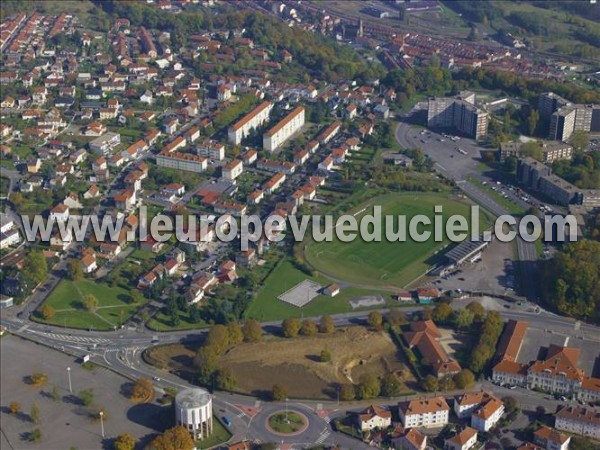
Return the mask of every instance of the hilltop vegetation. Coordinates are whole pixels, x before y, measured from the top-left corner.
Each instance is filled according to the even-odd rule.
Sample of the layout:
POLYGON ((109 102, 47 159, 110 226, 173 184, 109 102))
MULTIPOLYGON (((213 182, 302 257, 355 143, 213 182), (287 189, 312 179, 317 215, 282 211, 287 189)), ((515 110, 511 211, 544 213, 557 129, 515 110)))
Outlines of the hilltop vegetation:
POLYGON ((462 14, 467 20, 488 26, 500 33, 509 33, 526 39, 528 46, 540 51, 547 51, 586 58, 597 58, 600 54, 600 8, 586 1, 554 1, 550 2, 516 1, 454 1, 446 0, 445 4, 455 11, 462 14))
POLYGON ((142 25, 148 28, 168 31, 171 35, 171 42, 176 49, 186 45, 188 37, 193 34, 220 29, 230 30, 237 29, 246 29, 244 36, 277 55, 282 50, 288 50, 293 56, 296 62, 306 70, 293 73, 306 73, 308 81, 313 78, 324 79, 328 81, 337 81, 345 79, 354 79, 362 83, 368 79, 381 77, 383 73, 383 67, 378 64, 367 64, 351 48, 336 44, 332 39, 313 33, 308 33, 300 29, 288 27, 285 23, 262 14, 246 10, 240 11, 224 6, 218 14, 210 14, 202 10, 177 14, 167 14, 156 8, 137 2, 122 2, 111 0, 96 3, 114 17, 124 17, 129 19, 133 25, 142 25))

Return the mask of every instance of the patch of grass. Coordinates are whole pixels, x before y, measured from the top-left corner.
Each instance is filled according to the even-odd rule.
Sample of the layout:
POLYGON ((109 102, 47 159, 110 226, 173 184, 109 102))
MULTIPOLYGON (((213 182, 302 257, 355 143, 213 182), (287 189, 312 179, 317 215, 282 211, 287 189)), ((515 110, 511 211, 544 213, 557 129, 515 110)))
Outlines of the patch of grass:
POLYGON ((45 320, 37 313, 35 319, 41 322, 61 326, 84 329, 93 328, 97 330, 110 330, 125 323, 137 310, 141 305, 132 303, 128 291, 122 287, 110 287, 103 283, 85 279, 75 282, 68 280, 62 280, 42 305, 50 305, 55 311, 54 316, 45 320), (98 307, 95 313, 84 310, 83 297, 89 294, 94 295, 98 300, 98 307))
POLYGON ((153 330, 165 332, 168 331, 184 330, 201 329, 210 326, 204 321, 196 322, 192 322, 188 314, 182 311, 178 311, 178 315, 180 319, 180 323, 178 326, 174 326, 171 321, 171 316, 159 311, 146 323, 147 327, 153 330))
POLYGON ((523 215, 526 211, 521 207, 510 200, 504 197, 498 192, 494 190, 489 186, 484 184, 476 178, 472 177, 467 177, 467 180, 472 183, 476 187, 488 195, 501 206, 513 215, 519 216, 523 215))
POLYGON ((219 420, 215 414, 213 420, 213 431, 211 435, 207 438, 203 440, 195 442, 198 449, 206 449, 218 446, 226 442, 230 439, 232 435, 226 427, 219 420))
MULTIPOLYGON (((335 234, 332 242, 311 242, 307 244, 305 254, 307 261, 316 269, 329 276, 355 283, 360 283, 372 286, 403 287, 427 271, 437 260, 437 253, 450 242, 445 235, 440 243, 432 238, 424 242, 415 242, 407 236, 405 242, 390 242, 386 239, 385 226, 385 215, 396 216, 405 215, 408 223, 412 217, 421 214, 428 217, 433 224, 435 206, 442 205, 444 220, 454 214, 470 218, 469 203, 451 199, 447 195, 435 194, 412 193, 408 194, 388 194, 374 198, 367 203, 353 209, 359 222, 362 216, 373 213, 373 205, 381 206, 382 222, 381 242, 366 242, 359 238, 349 242, 341 242, 335 234)), ((479 229, 486 229, 488 219, 482 216, 479 229)), ((433 226, 419 228, 433 231, 433 226)))
POLYGON ((270 427, 274 430, 280 433, 295 433, 302 429, 306 424, 304 418, 300 415, 292 411, 288 411, 287 413, 283 412, 274 414, 268 418, 268 422, 270 427))
POLYGON ((307 305, 302 308, 295 307, 278 299, 279 295, 306 279, 319 283, 324 287, 332 283, 327 277, 316 275, 309 275, 297 268, 288 258, 282 260, 266 279, 256 297, 246 312, 246 317, 256 319, 260 321, 281 320, 288 317, 315 316, 326 314, 333 314, 353 311, 348 301, 354 297, 378 294, 383 296, 387 301, 391 302, 390 293, 358 288, 350 288, 344 289, 336 296, 332 298, 320 295, 315 298, 307 305))
MULTIPOLYGON (((8 191, 10 186, 10 181, 9 179, 4 177, 0 177, 0 197, 7 197, 9 193, 8 191)), ((10 161, 2 160, 2 163, 6 162, 5 161, 10 163, 10 161)))

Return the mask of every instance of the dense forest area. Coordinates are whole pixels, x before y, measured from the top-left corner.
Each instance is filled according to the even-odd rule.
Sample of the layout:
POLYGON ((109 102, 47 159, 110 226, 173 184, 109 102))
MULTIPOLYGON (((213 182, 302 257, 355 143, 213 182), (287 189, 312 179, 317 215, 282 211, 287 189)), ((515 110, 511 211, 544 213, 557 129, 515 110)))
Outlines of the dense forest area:
POLYGON ((542 279, 547 280, 542 285, 543 298, 547 306, 563 314, 592 321, 600 324, 600 273, 598 269, 600 265, 600 241, 582 240, 575 243, 569 244, 552 259, 544 262, 542 268, 542 279))

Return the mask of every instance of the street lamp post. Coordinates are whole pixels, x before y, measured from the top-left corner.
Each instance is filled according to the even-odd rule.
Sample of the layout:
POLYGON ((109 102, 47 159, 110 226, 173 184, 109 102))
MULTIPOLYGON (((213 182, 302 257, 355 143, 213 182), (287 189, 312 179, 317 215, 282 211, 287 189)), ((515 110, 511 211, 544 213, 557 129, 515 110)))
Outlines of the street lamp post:
POLYGON ((288 412, 288 399, 286 396, 285 403, 286 419, 286 423, 289 423, 288 412))
POLYGON ((103 411, 100 411, 99 413, 101 424, 101 430, 102 438, 106 437, 105 436, 103 422, 103 411))
POLYGON ((70 372, 71 372, 71 368, 69 367, 67 367, 68 378, 69 386, 69 392, 72 393, 72 386, 70 372))
POLYGON ((337 405, 339 408, 339 400, 340 390, 339 385, 336 389, 336 393, 337 405))

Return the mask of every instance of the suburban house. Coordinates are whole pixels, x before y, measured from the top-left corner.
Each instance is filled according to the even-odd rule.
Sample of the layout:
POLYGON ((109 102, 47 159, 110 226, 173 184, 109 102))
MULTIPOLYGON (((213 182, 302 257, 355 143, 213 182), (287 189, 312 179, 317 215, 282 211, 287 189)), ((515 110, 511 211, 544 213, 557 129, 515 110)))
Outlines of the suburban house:
POLYGON ((445 450, 468 450, 474 446, 477 442, 477 430, 469 427, 465 427, 465 428, 454 436, 445 440, 444 447, 445 450))
POLYGON ((543 426, 534 432, 533 437, 534 443, 547 450, 568 450, 571 436, 548 427, 543 426))
POLYGON ((361 431, 366 431, 376 429, 384 429, 391 426, 392 416, 392 412, 374 405, 372 405, 356 415, 357 424, 361 431))
POLYGON ((503 402, 492 393, 487 391, 481 391, 479 392, 465 393, 454 398, 454 411, 457 416, 462 419, 471 417, 471 427, 482 432, 486 432, 493 428, 499 420, 504 412, 504 407, 503 402))
POLYGON ((392 438, 391 442, 393 449, 404 450, 425 450, 427 447, 427 436, 425 435, 415 428, 412 428, 407 431, 402 431, 399 435, 392 438))

